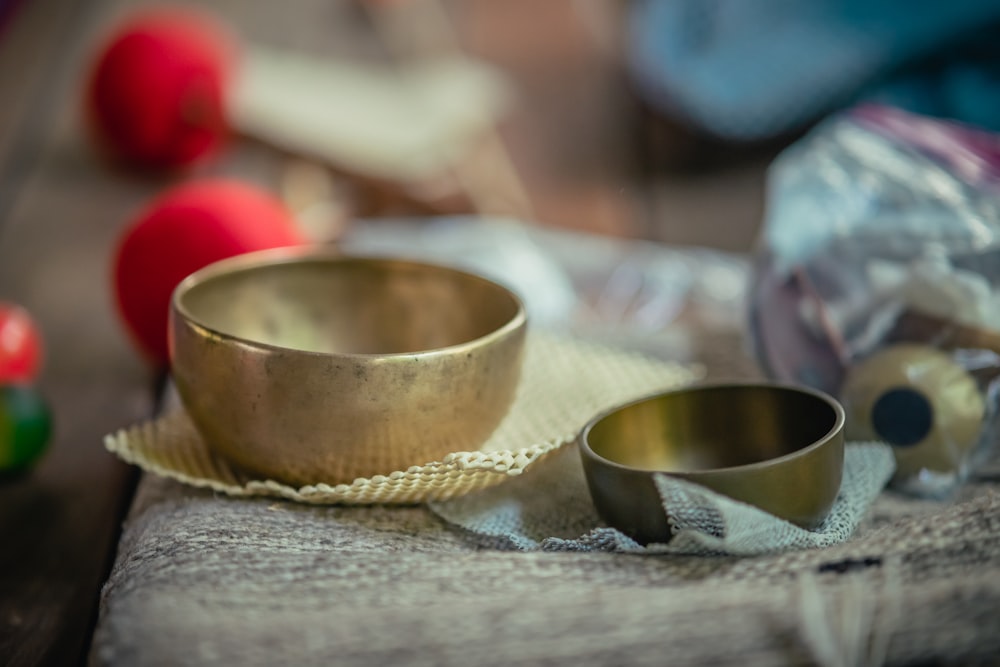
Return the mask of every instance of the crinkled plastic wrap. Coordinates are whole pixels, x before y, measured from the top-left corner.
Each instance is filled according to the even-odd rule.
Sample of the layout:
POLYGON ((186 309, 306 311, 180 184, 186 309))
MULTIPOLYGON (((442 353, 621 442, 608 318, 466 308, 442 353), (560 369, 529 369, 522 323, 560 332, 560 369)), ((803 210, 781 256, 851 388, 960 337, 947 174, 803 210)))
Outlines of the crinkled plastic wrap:
POLYGON ((898 465, 894 486, 921 495, 945 495, 972 474, 995 438, 1000 357, 1000 137, 981 131, 880 106, 862 106, 831 119, 780 155, 769 172, 768 208, 749 297, 749 331, 758 359, 773 378, 810 385, 838 396, 846 407, 848 438, 880 438, 893 445, 898 465))
POLYGON ((693 361, 689 332, 676 324, 694 311, 699 322, 708 322, 721 329, 742 330, 749 265, 745 257, 708 249, 669 247, 659 243, 555 229, 504 218, 465 216, 419 220, 359 221, 340 242, 343 249, 350 252, 385 254, 429 260, 472 270, 505 283, 521 295, 533 327, 567 331, 574 335, 636 349, 659 357, 683 361, 693 361))

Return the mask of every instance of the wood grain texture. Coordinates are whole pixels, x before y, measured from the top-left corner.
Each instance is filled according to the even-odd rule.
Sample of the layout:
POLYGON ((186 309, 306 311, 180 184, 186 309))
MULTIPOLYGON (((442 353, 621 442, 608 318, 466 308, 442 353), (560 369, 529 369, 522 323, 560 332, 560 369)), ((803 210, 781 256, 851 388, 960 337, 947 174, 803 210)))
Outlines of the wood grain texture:
POLYGON ((1000 645, 1000 540, 996 484, 976 485, 952 505, 882 497, 854 539, 827 549, 795 551, 748 558, 500 551, 481 547, 466 533, 449 529, 422 507, 313 507, 267 500, 235 501, 149 475, 141 483, 104 601, 105 609, 93 646, 93 666, 172 665, 420 665, 570 666, 753 665, 995 665, 1000 645), (863 620, 855 630, 848 621, 863 620))
POLYGON ((4 99, 0 145, 0 298, 24 304, 39 323, 47 350, 40 385, 53 414, 55 432, 46 456, 31 474, 0 482, 0 663, 7 665, 68 664, 80 663, 89 643, 99 591, 112 557, 122 515, 136 475, 102 451, 101 436, 116 424, 150 413, 152 378, 123 339, 111 308, 106 274, 108 249, 123 215, 149 187, 143 184, 120 184, 95 163, 78 130, 75 98, 85 40, 101 3, 64 0, 41 0, 25 4, 12 21, 0 46, 0 99, 4 99))

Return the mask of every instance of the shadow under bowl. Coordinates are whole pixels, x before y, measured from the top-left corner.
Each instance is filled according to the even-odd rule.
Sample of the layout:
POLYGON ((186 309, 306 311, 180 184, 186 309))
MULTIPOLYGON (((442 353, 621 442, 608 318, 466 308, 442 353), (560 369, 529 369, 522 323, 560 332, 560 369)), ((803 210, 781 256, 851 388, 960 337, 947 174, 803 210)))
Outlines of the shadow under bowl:
POLYGON ((453 451, 479 448, 509 410, 519 378, 527 322, 523 304, 510 290, 481 276, 433 264, 386 258, 344 256, 331 250, 281 250, 229 258, 192 274, 179 285, 172 300, 170 334, 171 369, 180 397, 196 428, 213 450, 254 475, 296 485, 349 483, 357 478, 389 473, 436 460, 453 451))
POLYGON ((834 398, 809 388, 772 384, 728 384, 701 386, 651 395, 595 416, 581 431, 578 442, 589 490, 599 514, 609 524, 643 544, 668 542, 671 536, 667 515, 652 478, 656 472, 683 478, 807 528, 817 527, 827 516, 840 489, 844 454, 844 410, 834 398))

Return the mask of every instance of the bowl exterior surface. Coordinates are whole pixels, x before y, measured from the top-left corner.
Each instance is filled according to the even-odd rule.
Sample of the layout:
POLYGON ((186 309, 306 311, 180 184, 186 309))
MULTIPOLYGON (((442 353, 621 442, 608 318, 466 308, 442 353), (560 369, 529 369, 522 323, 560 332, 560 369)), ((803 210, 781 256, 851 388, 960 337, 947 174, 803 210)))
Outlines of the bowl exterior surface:
POLYGON ((437 460, 452 452, 478 448, 496 428, 511 406, 519 379, 526 328, 523 310, 506 326, 482 338, 438 350, 393 354, 325 354, 258 344, 208 329, 179 312, 175 297, 170 330, 173 378, 188 414, 210 447, 250 473, 294 485, 351 483, 355 478, 387 474, 437 460))

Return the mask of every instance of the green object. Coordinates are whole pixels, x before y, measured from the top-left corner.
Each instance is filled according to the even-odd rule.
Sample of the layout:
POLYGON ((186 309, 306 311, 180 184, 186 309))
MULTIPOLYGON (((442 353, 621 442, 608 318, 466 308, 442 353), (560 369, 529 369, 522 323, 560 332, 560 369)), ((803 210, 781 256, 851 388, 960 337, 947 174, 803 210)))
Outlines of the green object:
POLYGON ((51 433, 51 416, 48 407, 36 390, 27 386, 5 386, 0 389, 0 473, 22 471, 32 466, 43 454, 48 444, 51 433))

